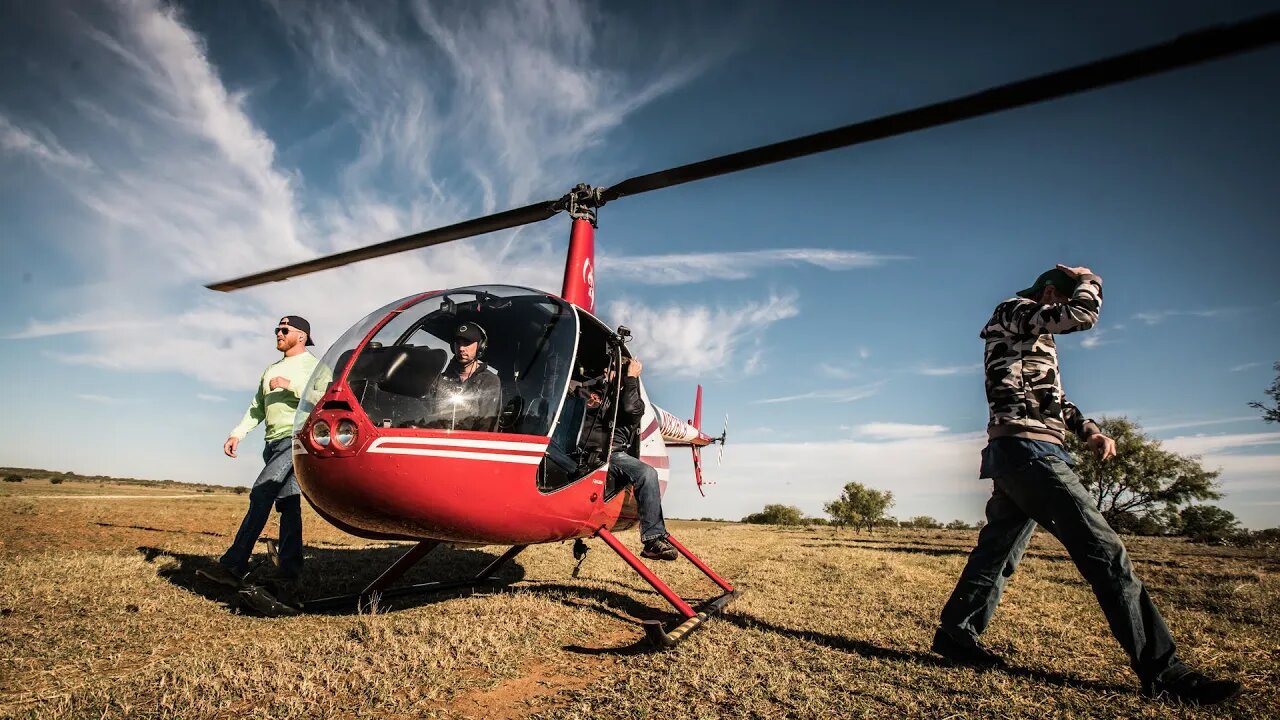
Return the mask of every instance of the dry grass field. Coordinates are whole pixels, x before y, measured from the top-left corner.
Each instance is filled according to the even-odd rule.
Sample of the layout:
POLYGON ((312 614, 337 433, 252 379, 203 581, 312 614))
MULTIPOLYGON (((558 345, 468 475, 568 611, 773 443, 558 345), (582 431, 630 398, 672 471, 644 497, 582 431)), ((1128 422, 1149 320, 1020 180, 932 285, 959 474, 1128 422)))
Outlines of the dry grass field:
MULTIPOLYGON (((505 589, 401 600, 370 613, 348 612, 268 620, 239 613, 229 596, 194 575, 226 547, 248 499, 241 495, 125 485, 30 481, 0 485, 0 717, 310 718, 315 717, 569 718, 1046 717, 1277 717, 1280 709, 1280 558, 1264 553, 1133 538, 1129 549, 1189 660, 1202 669, 1243 679, 1247 693, 1231 706, 1201 712, 1144 700, 1086 585, 1052 539, 1040 533, 1007 594, 987 642, 1013 661, 1012 672, 979 672, 950 666, 927 651, 936 615, 965 559, 972 532, 899 531, 869 536, 823 529, 788 529, 675 521, 673 531, 747 592, 725 613, 672 652, 652 653, 642 642, 641 620, 673 617, 658 597, 597 541, 575 579, 570 544, 532 547, 507 568, 505 589)), ((316 595, 355 590, 406 547, 343 536, 307 511, 308 587, 316 595)), ((440 550, 409 576, 415 582, 477 570, 500 548, 440 550)), ((686 597, 709 598, 714 588, 684 562, 660 567, 686 597)))

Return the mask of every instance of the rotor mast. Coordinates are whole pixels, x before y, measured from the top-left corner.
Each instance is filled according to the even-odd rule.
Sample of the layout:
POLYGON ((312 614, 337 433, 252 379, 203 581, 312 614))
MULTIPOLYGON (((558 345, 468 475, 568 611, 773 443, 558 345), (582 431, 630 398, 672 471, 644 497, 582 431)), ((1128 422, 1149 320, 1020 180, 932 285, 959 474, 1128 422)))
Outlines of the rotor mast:
POLYGON ((594 315, 596 302, 594 232, 597 225, 597 210, 602 205, 601 196, 602 190, 583 183, 577 186, 557 202, 557 209, 563 209, 572 219, 569 245, 561 293, 562 298, 594 315))

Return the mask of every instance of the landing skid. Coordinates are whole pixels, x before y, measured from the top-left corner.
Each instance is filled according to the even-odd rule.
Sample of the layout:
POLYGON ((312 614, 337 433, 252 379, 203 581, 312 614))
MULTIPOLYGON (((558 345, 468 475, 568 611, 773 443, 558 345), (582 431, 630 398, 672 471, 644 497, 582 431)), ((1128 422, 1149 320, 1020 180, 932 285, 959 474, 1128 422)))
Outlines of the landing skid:
POLYGON ((668 632, 660 621, 646 621, 644 625, 647 638, 658 649, 672 649, 712 616, 720 611, 739 596, 742 591, 736 590, 675 538, 668 534, 667 539, 679 552, 725 592, 705 603, 697 612, 678 595, 610 532, 602 527, 596 534, 683 616, 684 620, 668 632))
POLYGON ((450 581, 423 583, 394 587, 389 586, 399 579, 414 565, 439 545, 439 541, 421 541, 392 564, 377 578, 358 593, 321 598, 302 602, 303 612, 321 612, 329 610, 354 607, 362 611, 367 610, 378 600, 409 595, 440 592, 461 588, 492 584, 502 582, 495 574, 508 562, 525 549, 527 545, 513 546, 473 577, 450 581))

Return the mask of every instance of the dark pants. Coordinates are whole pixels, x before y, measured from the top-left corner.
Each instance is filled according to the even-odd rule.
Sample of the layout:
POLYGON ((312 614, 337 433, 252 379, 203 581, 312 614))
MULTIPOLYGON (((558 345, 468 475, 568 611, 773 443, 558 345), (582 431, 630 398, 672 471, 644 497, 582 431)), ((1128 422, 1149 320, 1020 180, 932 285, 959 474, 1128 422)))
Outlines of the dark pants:
POLYGON ((646 542, 667 536, 661 505, 661 491, 656 470, 651 466, 625 452, 618 451, 611 454, 609 473, 614 484, 619 487, 627 483, 633 484, 638 507, 638 511, 642 541, 646 542))
POLYGON ((971 643, 988 627, 1006 583, 1021 559, 1037 523, 1059 539, 1095 595, 1116 639, 1130 656, 1131 665, 1141 680, 1172 680, 1188 671, 1176 655, 1175 643, 1141 581, 1136 576, 1120 538, 1103 518, 1071 468, 1058 457, 1045 457, 1034 460, 1005 475, 994 479, 994 490, 986 508, 987 522, 952 594, 941 613, 941 629, 957 641, 971 643))
POLYGON ((281 577, 296 579, 301 573, 303 561, 302 529, 300 495, 278 497, 281 490, 293 477, 292 452, 292 438, 285 438, 266 443, 263 454, 265 465, 249 494, 249 507, 232 544, 219 561, 225 567, 238 574, 245 574, 255 545, 269 518, 273 503, 280 515, 279 572, 281 577))

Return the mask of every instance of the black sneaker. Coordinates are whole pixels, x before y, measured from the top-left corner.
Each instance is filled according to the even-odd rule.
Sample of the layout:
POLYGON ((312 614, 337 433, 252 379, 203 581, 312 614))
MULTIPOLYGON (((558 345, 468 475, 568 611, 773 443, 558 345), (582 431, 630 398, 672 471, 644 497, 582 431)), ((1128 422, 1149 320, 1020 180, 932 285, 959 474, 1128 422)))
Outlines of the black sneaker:
POLYGON ((214 563, 211 567, 196 569, 196 575, 212 582, 235 589, 241 589, 244 585, 244 580, 245 576, 237 573, 227 568, 220 563, 214 563))
POLYGON ((978 668, 1004 669, 1009 666, 1004 659, 976 642, 964 643, 958 641, 939 628, 935 633, 932 645, 932 651, 953 662, 978 668))
POLYGON ((1192 671, 1174 680, 1163 682, 1147 681, 1143 683, 1142 694, 1147 697, 1195 705, 1214 705, 1231 699, 1243 692, 1241 683, 1231 680, 1212 679, 1200 673, 1192 671))
POLYGON ((668 561, 673 561, 677 559, 679 555, 677 550, 665 538, 658 538, 646 542, 641 553, 641 557, 652 559, 668 561))

